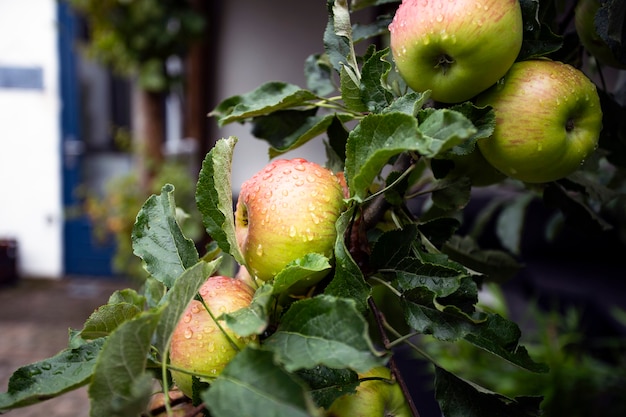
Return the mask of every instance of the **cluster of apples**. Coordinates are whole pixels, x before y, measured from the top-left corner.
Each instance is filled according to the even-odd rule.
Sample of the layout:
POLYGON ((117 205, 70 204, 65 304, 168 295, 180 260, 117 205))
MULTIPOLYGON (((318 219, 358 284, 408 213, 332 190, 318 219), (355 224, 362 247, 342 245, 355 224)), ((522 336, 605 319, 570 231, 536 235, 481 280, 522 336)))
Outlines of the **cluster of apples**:
MULTIPOLYGON (((249 343, 258 341, 257 336, 239 337, 219 317, 250 305, 254 295, 254 281, 270 281, 289 264, 311 253, 318 253, 332 260, 336 235, 335 223, 345 207, 346 184, 334 173, 318 164, 301 158, 274 160, 242 185, 235 213, 235 230, 237 242, 246 262, 236 277, 210 276, 199 290, 199 299, 192 300, 174 331, 170 348, 170 361, 172 377, 180 391, 189 397, 193 396, 192 374, 207 379, 218 376, 239 350, 249 343)), ((378 367, 360 376, 369 380, 357 388, 357 394, 340 397, 327 412, 334 416, 384 415, 410 415, 401 390, 393 380, 388 368, 378 367)), ((319 274, 308 278, 305 283, 298 282, 300 289, 312 286, 325 276, 319 274)))
POLYGON ((597 146, 602 125, 602 111, 595 85, 584 73, 570 65, 544 58, 516 61, 522 46, 524 32, 521 7, 518 0, 404 0, 398 9, 390 26, 390 45, 398 71, 409 87, 420 92, 430 90, 432 100, 445 104, 452 104, 472 100, 479 106, 492 106, 496 116, 496 127, 491 137, 479 140, 475 151, 469 155, 449 158, 455 163, 454 175, 468 175, 477 186, 498 182, 506 176, 528 183, 545 183, 565 177, 577 169, 585 159, 597 146))

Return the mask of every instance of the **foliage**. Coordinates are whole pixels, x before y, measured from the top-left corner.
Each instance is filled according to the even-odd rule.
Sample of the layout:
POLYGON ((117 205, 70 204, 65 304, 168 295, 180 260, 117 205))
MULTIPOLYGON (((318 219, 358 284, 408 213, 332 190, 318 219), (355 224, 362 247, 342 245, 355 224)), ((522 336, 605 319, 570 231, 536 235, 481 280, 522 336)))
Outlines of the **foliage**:
POLYGON ((175 56, 181 56, 192 41, 202 35, 205 25, 204 18, 193 9, 188 1, 168 0, 139 0, 129 1, 107 0, 66 0, 74 7, 85 14, 90 31, 91 38, 87 49, 94 56, 123 74, 137 74, 140 85, 145 89, 151 91, 166 91, 172 83, 177 82, 180 75, 166 69, 167 60, 175 56))
MULTIPOLYGON (((311 140, 327 139, 328 166, 345 175, 349 191, 346 209, 336 223, 337 236, 331 273, 305 295, 286 294, 287 284, 307 271, 319 272, 320 257, 304 257, 278 274, 277 279, 258 286, 252 305, 221 318, 241 336, 258 335, 260 341, 241 350, 218 377, 197 376, 193 401, 215 417, 235 415, 261 415, 318 416, 338 396, 354 390, 356 374, 387 363, 401 381, 394 359, 395 348, 407 346, 433 360, 411 340, 423 334, 445 343, 468 344, 511 365, 532 380, 539 381, 549 368, 521 343, 522 330, 515 322, 479 304, 479 292, 484 284, 509 279, 520 266, 514 255, 523 225, 524 210, 531 199, 543 197, 546 202, 563 210, 564 218, 581 228, 607 229, 621 216, 613 203, 623 196, 623 129, 607 120, 600 147, 580 172, 557 182, 530 187, 510 180, 501 185, 524 197, 499 203, 505 220, 499 232, 509 252, 481 248, 472 236, 459 234, 464 211, 474 191, 468 178, 446 179, 431 172, 430 161, 446 152, 463 154, 492 132, 495 121, 491 108, 477 108, 470 102, 452 106, 435 106, 426 92, 409 91, 397 75, 387 48, 379 50, 374 41, 357 57, 354 44, 382 34, 390 16, 383 16, 371 26, 353 26, 347 1, 328 0, 329 21, 323 36, 324 54, 313 55, 306 61, 307 88, 281 82, 269 82, 250 92, 224 100, 210 113, 222 125, 235 122, 250 123, 254 134, 271 145, 270 157, 276 157, 311 140), (388 291, 384 303, 371 296, 381 289, 388 291)), ((222 272, 230 260, 246 264, 235 240, 231 178, 232 158, 237 138, 222 138, 205 157, 195 192, 197 206, 212 243, 204 254, 198 253, 178 221, 174 185, 166 184, 141 207, 131 233, 134 253, 141 257, 148 275, 142 293, 131 290, 117 292, 72 335, 67 349, 45 363, 31 364, 14 372, 6 393, 0 394, 0 409, 16 408, 88 384, 93 417, 138 415, 146 407, 156 379, 166 394, 171 387, 167 357, 172 331, 207 276, 222 272), (68 358, 88 352, 89 358, 78 373, 68 358), (40 393, 42 373, 47 382, 45 395, 40 393)), ((465 378, 452 364, 436 363, 435 391, 444 416, 538 416, 541 398, 524 392, 501 392, 465 378)), ((581 56, 580 46, 552 32, 555 9, 549 5, 539 13, 540 1, 524 0, 525 45, 519 59, 542 56, 581 56)), ((606 115, 624 110, 615 95, 604 91, 606 115)), ((390 0, 354 1, 353 7, 382 5, 390 0)), ((470 368, 483 363, 463 363, 470 368)))
MULTIPOLYGON (((519 394, 540 396, 544 398, 541 407, 544 417, 553 417, 567 415, 572 417, 597 415, 600 409, 604 416, 622 416, 626 411, 626 402, 622 394, 626 378, 626 357, 624 353, 626 338, 615 337, 589 341, 581 327, 581 312, 576 306, 562 310, 555 308, 546 311, 540 307, 531 305, 526 320, 531 322, 522 339, 534 358, 550 366, 550 372, 536 376, 528 373, 503 361, 496 360, 491 356, 467 343, 441 343, 430 337, 422 337, 419 345, 442 366, 464 377, 507 395, 519 394)), ((507 301, 497 287, 491 285, 486 291, 485 299, 491 299, 489 309, 495 309, 504 316, 509 316, 507 301)))
POLYGON ((113 271, 132 279, 139 283, 144 281, 147 275, 142 265, 141 259, 133 254, 131 235, 137 214, 150 194, 159 192, 162 184, 166 182, 176 184, 178 200, 177 218, 185 234, 196 242, 202 238, 202 225, 199 213, 195 206, 195 193, 194 180, 188 168, 179 161, 169 161, 161 165, 151 190, 145 191, 141 184, 136 172, 132 171, 124 175, 117 176, 109 180, 105 187, 104 194, 94 193, 87 193, 84 204, 84 209, 94 226, 94 238, 103 243, 112 237, 115 245, 115 251, 112 261, 113 271))

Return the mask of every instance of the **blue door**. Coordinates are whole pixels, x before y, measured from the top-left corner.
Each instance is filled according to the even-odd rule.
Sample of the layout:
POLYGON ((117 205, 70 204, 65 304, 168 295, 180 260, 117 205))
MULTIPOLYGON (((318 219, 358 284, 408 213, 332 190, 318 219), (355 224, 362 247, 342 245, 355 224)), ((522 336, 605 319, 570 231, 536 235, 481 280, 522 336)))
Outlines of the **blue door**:
POLYGON ((80 20, 63 1, 57 3, 59 28, 60 82, 62 104, 61 117, 62 141, 61 145, 62 161, 63 203, 67 213, 64 225, 64 264, 65 274, 73 276, 85 276, 110 277, 114 275, 111 264, 111 260, 115 250, 115 245, 112 239, 104 242, 94 237, 92 222, 81 210, 85 196, 84 191, 101 188, 111 170, 120 167, 120 152, 111 149, 111 133, 108 127, 111 123, 111 75, 100 67, 87 61, 77 49, 78 41, 82 37, 83 26, 80 20))

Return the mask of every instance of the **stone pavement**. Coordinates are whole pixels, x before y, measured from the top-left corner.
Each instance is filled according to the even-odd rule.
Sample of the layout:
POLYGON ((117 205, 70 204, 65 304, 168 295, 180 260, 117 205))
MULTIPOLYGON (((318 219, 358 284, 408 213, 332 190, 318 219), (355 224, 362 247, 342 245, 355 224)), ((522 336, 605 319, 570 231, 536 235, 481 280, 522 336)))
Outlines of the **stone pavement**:
MULTIPOLYGON (((106 303, 109 297, 116 289, 127 288, 131 284, 120 280, 85 278, 80 277, 57 280, 21 278, 14 286, 0 286, 0 392, 5 392, 12 373, 21 366, 53 356, 67 346, 69 328, 80 329, 87 318, 96 308, 106 303)), ((87 417, 89 413, 89 403, 85 387, 57 398, 46 401, 37 405, 12 410, 7 413, 7 417, 87 417)))

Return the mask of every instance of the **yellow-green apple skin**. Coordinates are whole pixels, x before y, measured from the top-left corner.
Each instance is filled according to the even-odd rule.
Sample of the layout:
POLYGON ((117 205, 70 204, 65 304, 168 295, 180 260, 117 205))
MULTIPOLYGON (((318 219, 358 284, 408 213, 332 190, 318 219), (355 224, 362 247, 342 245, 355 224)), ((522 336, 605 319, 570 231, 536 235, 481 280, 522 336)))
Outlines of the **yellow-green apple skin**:
POLYGON ((626 64, 619 61, 614 55, 609 47, 598 34, 595 25, 595 16, 601 4, 599 0, 580 0, 577 4, 575 10, 575 28, 582 44, 588 52, 592 55, 601 63, 615 68, 626 69, 626 64))
POLYGON ((411 417, 412 413, 398 383, 392 380, 390 369, 382 367, 376 367, 366 373, 359 375, 359 378, 382 378, 385 380, 377 379, 365 380, 361 382, 357 388, 355 393, 350 393, 336 399, 328 410, 327 417, 411 417))
POLYGON ((497 82, 509 69, 519 54, 523 38, 523 25, 521 8, 518 0, 404 0, 399 6, 389 27, 390 35, 390 46, 397 69, 409 87, 418 92, 430 90, 432 99, 444 103, 455 103, 468 100, 497 82))
POLYGON ((485 159, 498 170, 510 177, 528 183, 543 183, 556 180, 573 173, 596 148, 602 128, 602 110, 595 85, 580 70, 561 62, 542 59, 515 63, 502 81, 478 97, 477 104, 481 106, 492 105, 496 116, 496 124, 492 137, 478 141, 478 145, 485 159))
MULTIPOLYGON (((241 348, 257 338, 253 337, 242 338, 229 329, 223 321, 219 321, 219 326, 211 315, 216 319, 223 313, 230 313, 250 305, 255 291, 248 285, 244 281, 224 276, 212 276, 200 288, 199 293, 205 304, 195 299, 190 302, 173 332, 169 353, 170 363, 173 367, 208 376, 218 376, 224 368, 241 348), (207 312, 207 306, 211 313, 207 312)), ((172 376, 177 386, 186 395, 192 398, 192 376, 184 372, 172 370, 172 376)))
POLYGON ((345 205, 343 190, 339 180, 332 172, 316 163, 300 158, 274 160, 248 180, 242 184, 235 212, 235 227, 236 239, 245 259, 247 268, 251 275, 263 281, 270 280, 288 264, 310 253, 317 253, 332 259, 336 233, 335 224, 345 205))

